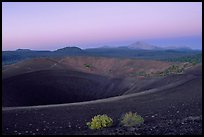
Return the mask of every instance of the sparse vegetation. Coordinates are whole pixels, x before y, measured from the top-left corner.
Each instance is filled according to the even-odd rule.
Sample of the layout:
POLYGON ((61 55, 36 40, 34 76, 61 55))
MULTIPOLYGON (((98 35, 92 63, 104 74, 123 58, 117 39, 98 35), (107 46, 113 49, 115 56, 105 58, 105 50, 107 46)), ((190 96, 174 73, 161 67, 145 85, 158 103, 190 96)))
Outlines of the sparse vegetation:
POLYGON ((173 65, 171 66, 163 72, 161 74, 165 76, 171 74, 177 74, 183 72, 184 68, 182 67, 180 67, 176 65, 173 65))
POLYGON ((141 116, 136 114, 136 113, 129 112, 127 113, 122 117, 121 124, 124 126, 129 126, 127 127, 136 126, 134 125, 140 124, 144 122, 144 120, 141 116))
POLYGON ((139 72, 137 72, 136 75, 141 76, 145 76, 146 73, 143 71, 139 72))
POLYGON ((180 65, 173 65, 163 71, 160 71, 148 73, 143 71, 135 72, 131 73, 133 77, 134 76, 146 77, 157 76, 166 76, 172 74, 178 74, 182 73, 185 69, 189 68, 197 64, 197 62, 195 61, 191 62, 190 64, 190 62, 186 62, 182 64, 180 62, 180 65))
POLYGON ((94 116, 94 119, 93 117, 91 122, 87 122, 87 126, 91 129, 101 129, 106 127, 110 127, 113 123, 113 120, 109 117, 107 115, 103 114, 104 115, 100 115, 94 116))
POLYGON ((173 65, 171 66, 165 70, 160 72, 153 73, 152 75, 157 76, 166 76, 172 74, 179 74, 183 72, 185 68, 185 64, 184 66, 173 65))
POLYGON ((202 54, 201 53, 199 54, 192 55, 180 57, 171 58, 163 59, 160 60, 171 62, 188 62, 193 64, 194 65, 202 62, 202 54))
POLYGON ((91 68, 93 66, 90 64, 85 64, 83 65, 87 68, 91 68))
POLYGON ((135 76, 139 76, 146 77, 150 76, 150 75, 143 71, 139 71, 141 72, 133 72, 132 74, 135 76))

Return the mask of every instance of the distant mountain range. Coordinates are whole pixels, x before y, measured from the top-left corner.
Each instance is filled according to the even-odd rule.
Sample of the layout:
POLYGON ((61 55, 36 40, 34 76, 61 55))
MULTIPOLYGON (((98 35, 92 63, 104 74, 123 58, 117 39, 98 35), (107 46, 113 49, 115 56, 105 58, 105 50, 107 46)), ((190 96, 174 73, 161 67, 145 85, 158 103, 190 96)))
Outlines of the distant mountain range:
POLYGON ((161 50, 162 48, 149 44, 144 42, 138 41, 138 42, 131 44, 127 46, 129 49, 139 49, 142 50, 140 49, 145 50, 161 50))
POLYGON ((134 43, 127 46, 116 47, 102 46, 104 47, 85 49, 81 49, 78 47, 67 47, 53 51, 38 51, 27 49, 18 49, 14 51, 3 51, 2 54, 2 59, 3 65, 5 64, 9 64, 26 59, 41 57, 54 57, 75 56, 94 56, 115 57, 135 58, 152 59, 164 59, 168 58, 175 57, 190 55, 197 54, 197 53, 201 54, 201 51, 199 51, 193 50, 187 47, 172 47, 164 48, 153 45, 143 42, 139 41, 139 42, 134 43))
MULTIPOLYGON (((105 45, 101 47, 95 48, 90 48, 93 49, 119 49, 117 48, 122 49, 126 49, 124 48, 135 50, 193 50, 190 47, 180 46, 163 47, 156 46, 145 42, 139 41, 136 42, 126 46, 113 47, 106 45, 105 45)), ((65 52, 74 53, 72 52, 76 53, 80 52, 81 53, 85 51, 83 50, 78 47, 63 47, 65 48, 58 49, 53 52, 65 52)), ((29 52, 34 51, 36 50, 24 49, 18 49, 15 51, 20 52, 29 52)), ((85 49, 88 50, 90 49, 85 49)))
POLYGON ((122 49, 126 48, 136 50, 192 50, 190 47, 182 46, 183 47, 179 46, 173 46, 165 47, 161 47, 154 45, 146 43, 146 42, 145 42, 140 41, 136 42, 126 46, 115 47, 111 47, 106 45, 102 47, 99 48, 124 48, 122 49))

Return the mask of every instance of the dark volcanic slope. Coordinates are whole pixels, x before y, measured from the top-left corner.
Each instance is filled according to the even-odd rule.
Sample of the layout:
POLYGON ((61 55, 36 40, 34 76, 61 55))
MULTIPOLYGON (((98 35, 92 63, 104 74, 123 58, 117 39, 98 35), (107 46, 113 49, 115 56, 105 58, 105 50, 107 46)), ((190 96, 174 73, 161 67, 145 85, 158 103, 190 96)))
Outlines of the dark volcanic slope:
POLYGON ((41 70, 43 71, 38 71, 19 75, 8 78, 3 80, 3 107, 24 106, 44 105, 51 104, 56 104, 78 102, 87 101, 92 100, 120 95, 124 92, 124 90, 128 89, 129 85, 125 84, 122 79, 110 78, 102 76, 91 74, 74 71, 60 70, 41 70))
POLYGON ((3 69, 3 107, 24 106, 44 105, 53 104, 57 104, 79 102, 87 101, 110 97, 121 95, 125 94, 134 93, 147 89, 151 89, 152 85, 155 85, 154 88, 162 86, 160 81, 164 79, 158 78, 139 79, 133 74, 139 72, 154 72, 161 71, 169 67, 172 63, 168 63, 159 61, 151 61, 131 59, 105 58, 99 57, 68 57, 64 58, 42 58, 29 60, 6 66, 3 69), (89 67, 85 66, 88 64, 89 67))
POLYGON ((24 106, 44 105, 53 104, 80 102, 93 100, 110 97, 116 96, 124 94, 133 93, 140 91, 149 84, 155 84, 155 80, 159 79, 145 79, 147 80, 137 79, 134 75, 134 73, 143 71, 148 72, 154 72, 161 71, 169 67, 172 64, 170 63, 158 61, 151 61, 131 59, 106 58, 102 57, 65 57, 63 58, 41 58, 24 61, 15 64, 9 65, 3 67, 3 107, 24 106))
POLYGON ((191 78, 180 84, 173 87, 149 94, 139 96, 135 96, 133 94, 127 98, 120 98, 104 102, 102 101, 87 103, 83 103, 41 107, 26 108, 18 109, 12 108, 8 109, 4 108, 2 113, 3 115, 3 134, 65 134, 63 135, 70 134, 148 134, 152 135, 177 134, 202 134, 202 66, 198 66, 181 75, 185 79, 187 76, 191 78), (98 114, 106 114, 114 119, 114 127, 105 129, 100 131, 90 131, 85 124, 86 122, 91 120, 91 118, 98 114), (131 130, 124 128, 118 126, 118 120, 122 114, 129 111, 136 112, 142 116, 145 121, 143 125, 131 128, 131 130))

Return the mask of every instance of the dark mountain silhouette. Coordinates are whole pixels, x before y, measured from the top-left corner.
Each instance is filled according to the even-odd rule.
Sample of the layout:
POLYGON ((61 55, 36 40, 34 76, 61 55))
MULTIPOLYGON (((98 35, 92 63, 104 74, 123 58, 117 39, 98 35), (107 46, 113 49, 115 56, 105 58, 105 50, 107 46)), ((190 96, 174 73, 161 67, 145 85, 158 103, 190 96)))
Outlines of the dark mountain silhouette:
POLYGON ((31 52, 33 50, 27 49, 18 49, 15 51, 20 52, 31 52))
POLYGON ((61 52, 66 53, 83 53, 83 50, 77 47, 64 47, 66 48, 58 49, 55 51, 53 52, 58 52, 59 54, 59 52, 63 53, 61 52))

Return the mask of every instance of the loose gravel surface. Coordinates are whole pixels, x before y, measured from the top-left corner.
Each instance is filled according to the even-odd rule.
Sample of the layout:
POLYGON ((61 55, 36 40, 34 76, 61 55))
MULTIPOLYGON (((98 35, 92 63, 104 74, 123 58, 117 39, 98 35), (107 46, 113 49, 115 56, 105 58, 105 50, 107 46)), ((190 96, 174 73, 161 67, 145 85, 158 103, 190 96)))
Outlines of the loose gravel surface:
POLYGON ((105 102, 89 103, 82 103, 78 105, 71 105, 67 104, 47 107, 31 107, 14 109, 9 109, 3 108, 2 113, 2 134, 7 135, 79 135, 201 135, 202 133, 202 68, 200 66, 193 69, 187 73, 182 74, 185 78, 187 74, 193 78, 173 87, 149 94, 146 94, 138 96, 130 96, 126 98, 122 98, 105 102), (112 127, 99 130, 91 130, 86 126, 86 122, 90 121, 92 117, 99 114, 106 114, 112 118, 114 122, 112 127), (144 118, 144 123, 133 127, 124 127, 120 125, 120 120, 122 115, 129 111, 136 112, 144 118))

